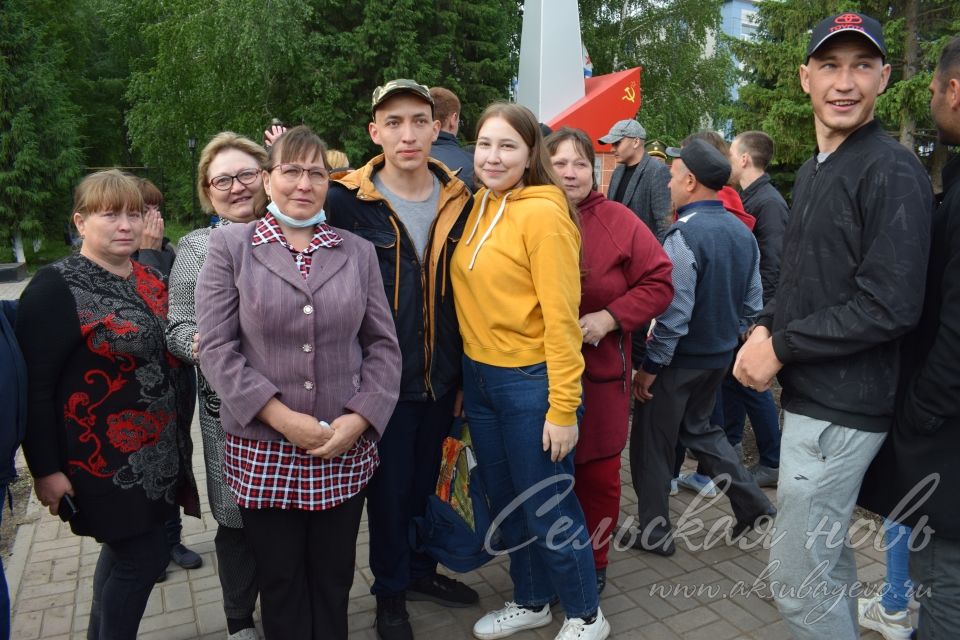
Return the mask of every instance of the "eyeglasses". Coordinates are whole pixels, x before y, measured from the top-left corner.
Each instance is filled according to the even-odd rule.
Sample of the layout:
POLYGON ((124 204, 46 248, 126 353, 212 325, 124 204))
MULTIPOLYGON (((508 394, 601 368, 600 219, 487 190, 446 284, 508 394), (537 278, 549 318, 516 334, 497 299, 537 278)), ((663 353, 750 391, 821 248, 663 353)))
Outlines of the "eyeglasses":
POLYGON ((256 180, 260 173, 259 169, 245 169, 234 175, 223 175, 217 176, 210 180, 208 184, 218 190, 223 191, 227 191, 232 188, 234 179, 245 185, 250 185, 256 180))
POLYGON ((311 184, 315 186, 321 186, 329 181, 329 173, 324 169, 306 169, 300 166, 292 164, 279 164, 271 168, 271 170, 280 169, 280 176, 286 181, 293 183, 298 182, 304 173, 307 173, 311 184))

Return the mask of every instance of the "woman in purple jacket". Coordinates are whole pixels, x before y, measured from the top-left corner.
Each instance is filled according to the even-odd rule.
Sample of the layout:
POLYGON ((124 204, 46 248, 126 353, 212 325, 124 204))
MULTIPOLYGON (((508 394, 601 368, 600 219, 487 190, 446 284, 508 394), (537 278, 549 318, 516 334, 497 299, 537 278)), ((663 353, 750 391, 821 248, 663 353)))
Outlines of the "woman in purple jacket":
POLYGON ((221 419, 226 434, 224 476, 240 507, 245 532, 256 559, 266 639, 347 638, 347 605, 353 578, 356 542, 365 488, 378 464, 376 444, 397 401, 400 379, 400 353, 373 245, 347 232, 326 225, 323 207, 329 182, 324 143, 306 126, 292 128, 275 141, 262 177, 270 201, 263 219, 218 229, 211 234, 208 255, 199 276, 196 295, 201 369, 222 400, 221 419))

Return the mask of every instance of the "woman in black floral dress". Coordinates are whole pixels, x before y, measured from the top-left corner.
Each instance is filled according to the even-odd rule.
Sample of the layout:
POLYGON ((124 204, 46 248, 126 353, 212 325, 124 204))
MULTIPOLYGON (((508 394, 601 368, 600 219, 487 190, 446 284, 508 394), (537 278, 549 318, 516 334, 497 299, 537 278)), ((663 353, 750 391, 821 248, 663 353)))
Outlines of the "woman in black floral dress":
POLYGON ((143 201, 134 178, 112 169, 90 175, 77 186, 73 220, 84 241, 80 252, 38 271, 21 297, 16 332, 28 367, 28 428, 23 446, 39 500, 55 515, 62 511, 75 534, 92 536, 103 543, 94 578, 88 640, 134 640, 153 583, 166 565, 169 555, 163 523, 177 512, 178 496, 185 494, 177 440, 177 408, 172 370, 180 364, 166 350, 164 332, 168 295, 159 274, 129 258, 138 245, 143 225, 143 201))

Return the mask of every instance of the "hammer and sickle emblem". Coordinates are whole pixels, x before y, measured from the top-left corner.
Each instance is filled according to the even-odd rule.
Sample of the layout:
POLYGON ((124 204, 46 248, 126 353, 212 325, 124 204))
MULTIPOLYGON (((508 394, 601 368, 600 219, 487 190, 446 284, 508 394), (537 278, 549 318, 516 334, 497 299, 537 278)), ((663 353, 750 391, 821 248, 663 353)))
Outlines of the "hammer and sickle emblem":
POLYGON ((835 24, 840 25, 856 25, 862 23, 862 19, 858 15, 850 13, 846 13, 839 16, 835 19, 835 24))
POLYGON ((636 92, 632 86, 626 86, 624 92, 624 94, 621 99, 631 102, 636 102, 636 92))

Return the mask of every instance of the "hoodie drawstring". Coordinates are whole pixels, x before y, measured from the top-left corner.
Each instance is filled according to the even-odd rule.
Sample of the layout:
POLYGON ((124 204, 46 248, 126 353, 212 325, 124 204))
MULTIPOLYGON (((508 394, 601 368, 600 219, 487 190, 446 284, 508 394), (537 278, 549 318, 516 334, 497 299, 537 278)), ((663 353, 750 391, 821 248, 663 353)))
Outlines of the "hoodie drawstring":
POLYGON ((484 212, 486 207, 486 204, 490 194, 489 190, 484 193, 484 195, 480 207, 480 212, 478 216, 472 231, 468 238, 466 240, 465 244, 469 245, 475 235, 484 212))
MULTIPOLYGON (((472 270, 480 250, 485 242, 491 234, 494 228, 501 218, 504 212, 507 201, 512 192, 508 192, 504 195, 498 210, 489 227, 484 233, 474 251, 470 262, 468 266, 468 270, 472 270)), ((480 209, 480 214, 470 236, 467 240, 468 245, 473 238, 478 228, 481 219, 486 210, 486 206, 490 191, 487 191, 484 195, 480 209)))

